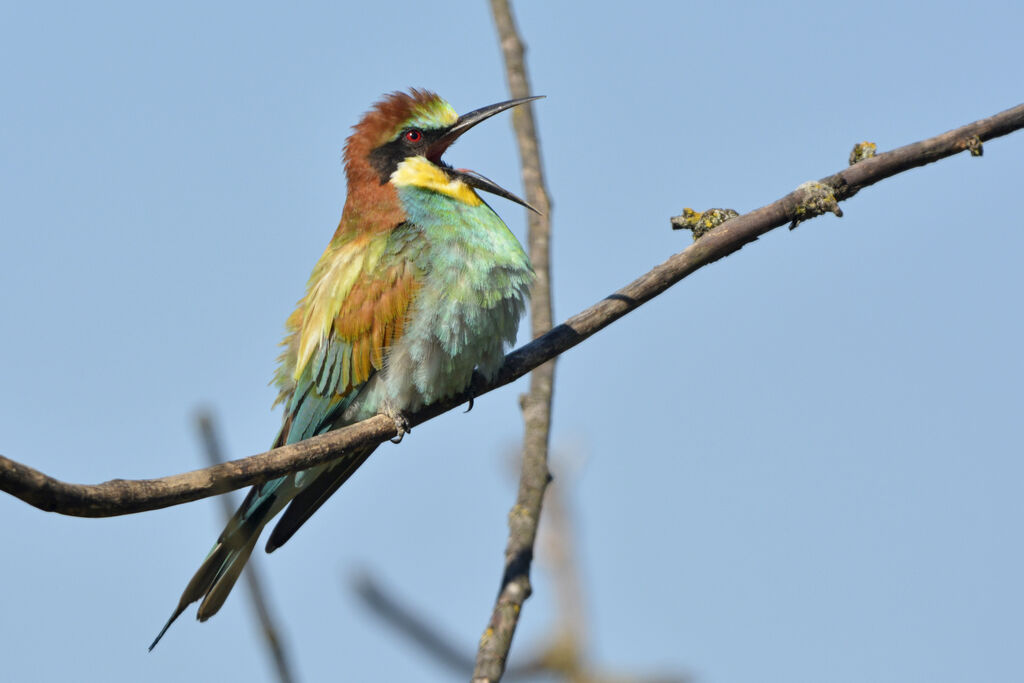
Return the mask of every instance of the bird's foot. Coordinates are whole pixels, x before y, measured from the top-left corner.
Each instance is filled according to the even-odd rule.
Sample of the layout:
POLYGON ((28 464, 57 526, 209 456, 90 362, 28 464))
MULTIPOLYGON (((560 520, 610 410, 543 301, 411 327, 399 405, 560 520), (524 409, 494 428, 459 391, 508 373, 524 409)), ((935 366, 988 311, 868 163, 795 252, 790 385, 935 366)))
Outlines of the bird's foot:
POLYGON ((396 444, 401 443, 406 433, 411 433, 411 427, 407 417, 399 410, 387 408, 384 412, 387 416, 391 418, 398 434, 389 441, 396 444))

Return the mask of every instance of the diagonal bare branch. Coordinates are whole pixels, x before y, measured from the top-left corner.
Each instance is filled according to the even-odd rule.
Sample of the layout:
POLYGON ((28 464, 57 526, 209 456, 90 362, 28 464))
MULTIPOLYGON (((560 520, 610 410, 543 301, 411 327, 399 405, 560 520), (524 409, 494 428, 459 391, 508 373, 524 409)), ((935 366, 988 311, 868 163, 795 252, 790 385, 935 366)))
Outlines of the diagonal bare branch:
MULTIPOLYGON (((134 480, 117 479, 96 485, 69 484, 0 455, 0 489, 40 509, 76 516, 107 517, 163 508, 223 493, 334 459, 351 450, 397 436, 393 421, 382 414, 348 427, 260 454, 195 471, 156 479, 134 480)), ((767 205, 727 221, 678 254, 533 341, 508 354, 493 381, 476 375, 468 391, 430 406, 409 417, 412 427, 517 379, 574 346, 661 293, 695 271, 729 255, 771 230, 807 217, 803 204, 809 192, 799 189, 767 205)), ((1024 128, 1024 104, 947 132, 867 159, 819 181, 833 188, 836 200, 847 199, 862 189, 894 175, 975 148, 980 143, 1024 128)))

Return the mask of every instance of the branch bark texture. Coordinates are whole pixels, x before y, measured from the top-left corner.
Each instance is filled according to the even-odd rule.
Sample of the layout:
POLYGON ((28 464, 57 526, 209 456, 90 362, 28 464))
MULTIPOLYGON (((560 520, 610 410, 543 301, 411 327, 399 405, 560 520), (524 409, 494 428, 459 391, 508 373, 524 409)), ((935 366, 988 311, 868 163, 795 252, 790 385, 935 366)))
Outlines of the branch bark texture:
MULTIPOLYGON (((70 484, 0 455, 0 489, 42 510, 83 517, 108 517, 157 509, 217 495, 338 458, 348 451, 397 436, 392 419, 379 415, 362 422, 305 441, 208 468, 155 479, 133 480, 116 479, 96 485, 70 484)), ((409 417, 412 427, 517 379, 578 344, 699 269, 729 255, 771 230, 796 220, 806 220, 807 191, 799 189, 767 205, 723 223, 685 249, 622 288, 560 324, 542 336, 508 354, 493 382, 476 375, 469 389, 462 394, 434 404, 409 417)), ((980 143, 1024 128, 1024 103, 993 116, 865 160, 820 180, 833 189, 836 200, 848 199, 862 189, 894 175, 974 148, 980 143)))
MULTIPOLYGON (((544 495, 549 481, 548 454, 555 362, 553 357, 532 371, 529 393, 522 398, 524 434, 520 481, 516 502, 509 514, 509 535, 506 547, 504 571, 497 599, 487 626, 480 641, 472 680, 476 683, 490 683, 501 680, 523 604, 532 592, 530 573, 544 495)), ((553 318, 550 278, 550 200, 545 185, 538 138, 533 115, 533 104, 517 108, 512 116, 521 160, 522 176, 527 200, 540 210, 538 215, 528 211, 528 250, 536 275, 531 295, 531 325, 533 339, 539 338, 551 331, 553 318)), ((511 98, 523 98, 532 95, 524 57, 524 47, 517 30, 508 0, 491 0, 491 7, 504 60, 511 98)))

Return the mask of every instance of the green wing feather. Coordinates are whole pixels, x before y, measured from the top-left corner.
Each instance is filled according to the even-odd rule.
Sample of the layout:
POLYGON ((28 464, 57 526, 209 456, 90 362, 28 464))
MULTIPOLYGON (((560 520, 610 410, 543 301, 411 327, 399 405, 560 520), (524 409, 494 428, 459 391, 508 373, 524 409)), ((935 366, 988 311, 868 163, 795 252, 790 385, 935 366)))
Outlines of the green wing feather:
MULTIPOLYGON (((286 404, 285 420, 274 446, 294 443, 341 426, 343 413, 360 395, 359 389, 383 366, 388 348, 402 337, 408 313, 425 271, 419 258, 425 247, 420 231, 403 223, 392 230, 359 235, 339 233, 326 250, 312 273, 306 294, 287 323, 288 331, 275 379, 280 391, 277 401, 286 404)), ((149 649, 154 647, 174 620, 193 602, 202 599, 197 616, 202 622, 218 611, 237 580, 264 526, 288 505, 267 543, 268 552, 284 544, 307 519, 331 496, 372 453, 373 447, 354 451, 333 462, 274 479, 253 487, 184 591, 177 607, 149 649)))

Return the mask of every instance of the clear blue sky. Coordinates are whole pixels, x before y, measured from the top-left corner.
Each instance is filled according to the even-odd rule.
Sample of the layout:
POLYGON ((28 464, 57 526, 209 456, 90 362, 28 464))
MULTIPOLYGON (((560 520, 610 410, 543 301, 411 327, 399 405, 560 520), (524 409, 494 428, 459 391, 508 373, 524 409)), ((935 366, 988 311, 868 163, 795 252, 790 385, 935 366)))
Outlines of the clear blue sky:
MULTIPOLYGON (((558 366, 553 444, 579 523, 591 650, 596 661, 624 671, 688 670, 706 682, 765 681, 808 682, 1020 680, 1024 603, 1022 389, 1024 219, 1019 208, 1024 133, 987 143, 981 160, 964 155, 887 181, 843 204, 846 213, 771 234, 693 277, 563 357, 558 366)), ((337 221, 346 194, 339 156, 350 127, 381 93, 414 85, 435 89, 463 112, 507 97, 500 56, 485 3, 419 3, 306 4, 294 10, 263 3, 4 3, 0 8, 0 310, 4 386, 0 394, 0 452, 74 483, 167 475, 203 465, 190 417, 198 405, 214 407, 231 457, 263 451, 278 429, 269 381, 285 319, 337 221)), ((844 166, 852 144, 868 138, 888 150, 1024 102, 1019 3, 519 3, 534 90, 549 97, 535 105, 554 204, 555 317, 565 319, 689 244, 667 220, 686 206, 750 210, 844 166)), ((506 458, 519 439, 518 383, 420 428, 398 448, 387 444, 287 547, 260 562, 303 680, 451 680, 450 674, 398 639, 358 604, 344 582, 359 567, 369 570, 472 651, 487 619, 500 576, 507 512, 515 493, 506 458)), ((242 591, 205 625, 185 614, 152 655, 145 650, 221 527, 215 500, 104 521, 52 516, 0 495, 0 636, 6 681, 271 680, 242 591)), ((507 115, 474 130, 446 156, 518 191, 517 155, 507 115)), ((544 637, 553 616, 550 585, 541 572, 519 636, 520 653, 544 637)), ((517 235, 524 236, 523 210, 502 200, 495 205, 517 235)))

